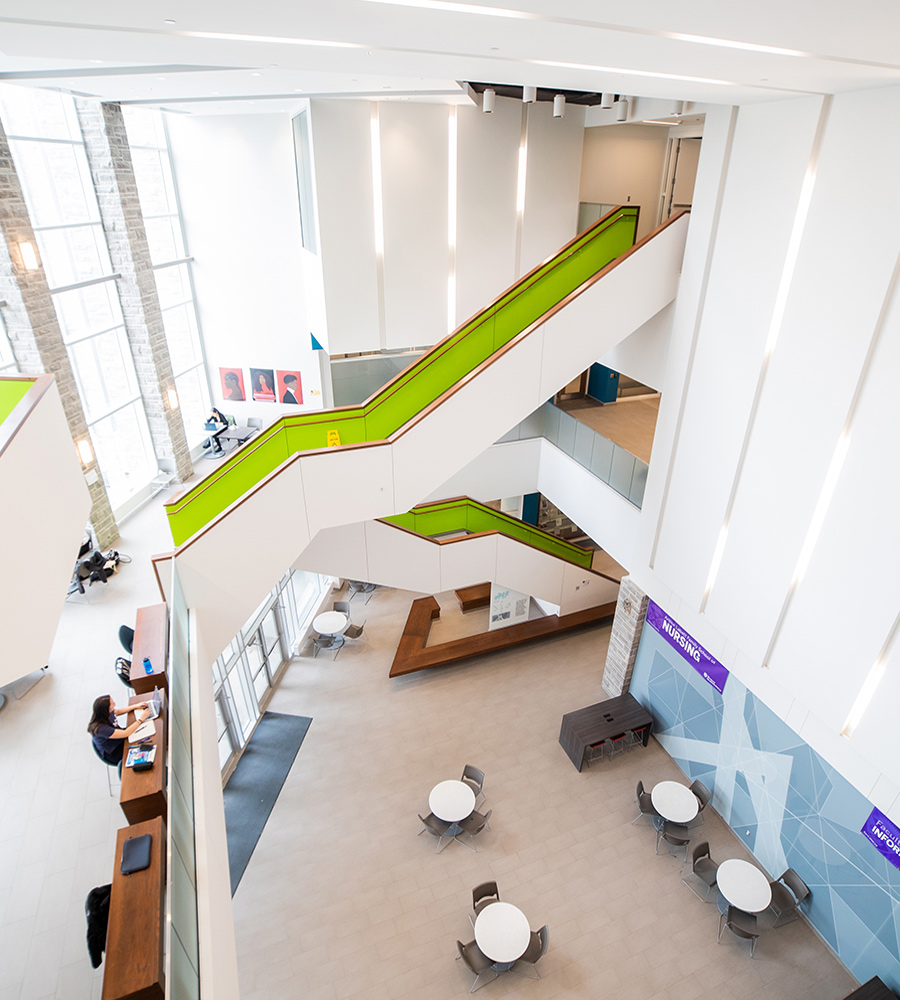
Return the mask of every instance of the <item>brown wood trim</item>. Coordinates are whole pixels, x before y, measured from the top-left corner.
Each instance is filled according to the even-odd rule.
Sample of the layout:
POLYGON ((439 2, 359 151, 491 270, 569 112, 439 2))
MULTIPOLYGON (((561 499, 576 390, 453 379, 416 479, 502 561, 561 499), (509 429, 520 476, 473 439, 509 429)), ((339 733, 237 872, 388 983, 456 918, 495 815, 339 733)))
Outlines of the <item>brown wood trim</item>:
POLYGON ((434 597, 424 597, 413 602, 389 675, 395 677, 456 662, 476 656, 489 654, 513 646, 556 635, 583 626, 598 625, 614 616, 616 601, 563 616, 552 615, 489 632, 450 641, 429 647, 426 644, 432 621, 440 616, 440 610, 434 597))
POLYGON ((586 281, 504 345, 500 347, 488 358, 415 415, 404 425, 390 436, 388 440, 393 442, 409 431, 455 393, 468 385, 470 381, 497 361, 509 351, 520 344, 524 339, 542 326, 559 311, 612 271, 650 241, 683 216, 690 214, 687 210, 683 210, 670 218, 609 264, 586 281))
MULTIPOLYGON (((460 537, 449 539, 437 539, 420 533, 401 525, 396 524, 381 518, 375 520, 397 530, 403 531, 421 540, 440 546, 462 543, 473 539, 489 537, 495 535, 501 535, 510 539, 518 544, 529 547, 538 552, 549 557, 559 559, 580 570, 594 576, 601 577, 613 583, 620 584, 619 580, 587 567, 581 566, 534 544, 517 538, 513 538, 496 529, 480 532, 472 532, 460 537)), ((546 532, 544 532, 556 541, 562 541, 546 532)))
POLYGON ((175 557, 177 549, 166 553, 151 556, 151 563, 159 592, 163 601, 167 599, 162 583, 159 568, 159 564, 166 561, 171 561, 175 557))
MULTIPOLYGON (((583 241, 582 247, 608 228, 617 220, 610 217, 630 206, 617 206, 591 226, 579 233, 561 248, 542 261, 497 296, 485 307, 477 312, 430 348, 424 357, 433 356, 422 364, 418 371, 422 371, 443 356, 444 349, 467 325, 472 324, 471 329, 464 336, 468 336, 494 315, 492 311, 504 298, 514 292, 510 300, 512 301, 533 285, 538 272, 555 258, 559 258, 551 271, 567 260, 575 250, 573 246, 576 242, 583 241), (589 240, 583 237, 593 229, 598 229, 589 240)), ((362 406, 370 407, 371 412, 398 391, 405 372, 400 373, 365 400, 362 406), (384 398, 372 403, 376 395, 383 393, 389 389, 384 398)), ((637 227, 639 213, 634 218, 637 227)))
POLYGON ((31 414, 55 380, 55 376, 51 374, 31 375, 0 376, 5 381, 30 381, 35 384, 27 390, 25 394, 13 408, 7 418, 0 423, 0 457, 12 442, 31 414))
MULTIPOLYGON (((357 449, 391 444, 408 432, 439 406, 462 388, 468 385, 471 380, 541 326, 564 305, 571 301, 630 255, 681 217, 689 214, 689 210, 682 210, 646 236, 599 272, 519 334, 432 402, 386 439, 312 450, 295 453, 187 541, 174 551, 179 553, 208 530, 250 495, 301 457, 332 451, 357 449)), ((198 493, 188 498, 189 503, 207 487, 202 486, 206 479, 190 490, 199 489, 198 493)), ((240 449, 247 448, 251 443, 262 444, 257 438, 253 438, 240 449)), ((173 505, 177 498, 171 498, 162 505, 166 507, 173 505)))

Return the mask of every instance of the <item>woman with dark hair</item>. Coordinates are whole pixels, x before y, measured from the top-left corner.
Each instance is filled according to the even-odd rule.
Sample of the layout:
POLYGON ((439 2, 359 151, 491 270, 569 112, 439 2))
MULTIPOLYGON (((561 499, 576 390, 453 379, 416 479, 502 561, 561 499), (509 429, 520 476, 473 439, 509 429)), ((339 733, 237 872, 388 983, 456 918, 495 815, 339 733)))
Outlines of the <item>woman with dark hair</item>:
POLYGON ((93 744, 99 756, 110 765, 119 765, 120 774, 127 739, 136 731, 149 715, 146 702, 141 702, 134 705, 117 708, 111 694, 97 697, 93 703, 92 716, 86 731, 91 734, 93 744), (118 727, 116 720, 118 716, 141 710, 132 723, 125 728, 118 727))

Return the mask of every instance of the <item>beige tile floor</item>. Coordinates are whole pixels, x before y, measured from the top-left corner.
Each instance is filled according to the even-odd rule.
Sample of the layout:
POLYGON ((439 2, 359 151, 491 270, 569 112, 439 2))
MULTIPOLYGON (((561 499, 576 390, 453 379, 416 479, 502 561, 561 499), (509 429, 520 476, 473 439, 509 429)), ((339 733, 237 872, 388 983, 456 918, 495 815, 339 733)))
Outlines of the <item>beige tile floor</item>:
MULTIPOLYGON (((593 630, 459 665, 390 681, 388 669, 413 593, 379 589, 367 606, 353 602, 353 620, 366 622, 367 645, 344 648, 336 659, 300 657, 289 667, 270 709, 313 716, 313 723, 234 899, 242 1000, 343 1000, 354 996, 367 1000, 440 999, 467 994, 474 978, 455 957, 457 940, 473 939, 467 916, 474 884, 496 878, 502 898, 522 908, 534 929, 548 923, 551 947, 539 966, 540 982, 507 974, 482 988, 481 996, 530 998, 631 996, 664 1000, 828 1000, 845 996, 855 983, 802 920, 762 935, 753 961, 747 945, 728 934, 716 945, 717 909, 702 902, 680 881, 682 861, 664 847, 654 855, 655 833, 646 819, 633 825, 635 783, 682 777, 679 770, 656 743, 578 774, 557 743, 561 714, 604 698, 599 684, 609 631, 593 630), (428 792, 437 781, 458 777, 467 762, 483 768, 492 829, 478 837, 476 854, 453 842, 438 856, 430 835, 416 836, 416 813, 426 811, 428 792)), ((747 856, 741 845, 713 813, 693 836, 710 842, 714 858, 747 856)))
POLYGON ((573 417, 622 447, 645 462, 650 463, 653 442, 661 397, 657 395, 649 397, 622 397, 613 404, 604 405, 589 399, 574 399, 560 403, 560 408, 566 410, 573 417))
MULTIPOLYGON (((99 1000, 103 970, 92 971, 85 944, 84 900, 91 887, 111 881, 117 829, 127 825, 116 796, 110 798, 104 765, 93 754, 86 727, 94 697, 110 692, 119 701, 129 692, 113 674, 114 659, 123 653, 116 637, 120 624, 133 624, 136 607, 160 601, 148 556, 171 547, 160 497, 124 523, 116 548, 134 557, 105 586, 97 584, 66 602, 51 653, 49 673, 18 700, 12 696, 0 712, 0 1000, 99 1000)), ((50 595, 35 593, 34 600, 49 599, 50 595)))

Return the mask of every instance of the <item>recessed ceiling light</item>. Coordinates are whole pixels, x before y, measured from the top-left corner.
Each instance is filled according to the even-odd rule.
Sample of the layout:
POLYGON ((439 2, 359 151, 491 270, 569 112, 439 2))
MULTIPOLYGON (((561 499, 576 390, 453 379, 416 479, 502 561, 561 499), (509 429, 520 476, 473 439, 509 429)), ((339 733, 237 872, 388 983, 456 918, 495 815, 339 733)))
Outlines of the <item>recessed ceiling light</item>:
POLYGON ((261 77, 262 73, 258 71, 253 71, 249 74, 254 77, 261 77))
POLYGON ((386 90, 388 89, 392 89, 392 86, 388 85, 385 85, 381 88, 386 90))
POLYGON ((157 77, 156 79, 161 82, 164 82, 166 78, 164 77, 157 77))
POLYGON ((491 51, 500 51, 499 46, 491 46, 491 51))
POLYGON ((90 59, 89 62, 93 64, 102 64, 103 60, 97 59, 90 59))
POLYGON ((177 22, 173 19, 166 19, 165 18, 164 23, 169 25, 173 25, 177 22))
POLYGON ((295 93, 301 93, 303 92, 303 88, 295 88, 293 89, 295 93))

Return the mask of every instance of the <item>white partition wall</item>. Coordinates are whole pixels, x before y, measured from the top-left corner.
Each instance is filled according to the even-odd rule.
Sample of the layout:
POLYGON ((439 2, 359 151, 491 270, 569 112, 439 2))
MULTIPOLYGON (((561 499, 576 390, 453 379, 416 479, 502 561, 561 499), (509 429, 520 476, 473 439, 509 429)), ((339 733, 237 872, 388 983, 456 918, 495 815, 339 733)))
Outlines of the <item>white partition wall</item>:
POLYGON ((584 110, 568 107, 565 118, 553 119, 550 104, 522 106, 521 101, 498 97, 493 114, 484 114, 478 107, 394 102, 311 101, 311 112, 330 354, 430 345, 495 298, 525 272, 539 263, 576 234, 584 110), (527 151, 522 218, 517 216, 523 117, 527 151), (383 223, 383 257, 379 259, 375 218, 383 223), (451 154, 454 133, 457 155, 451 154))

